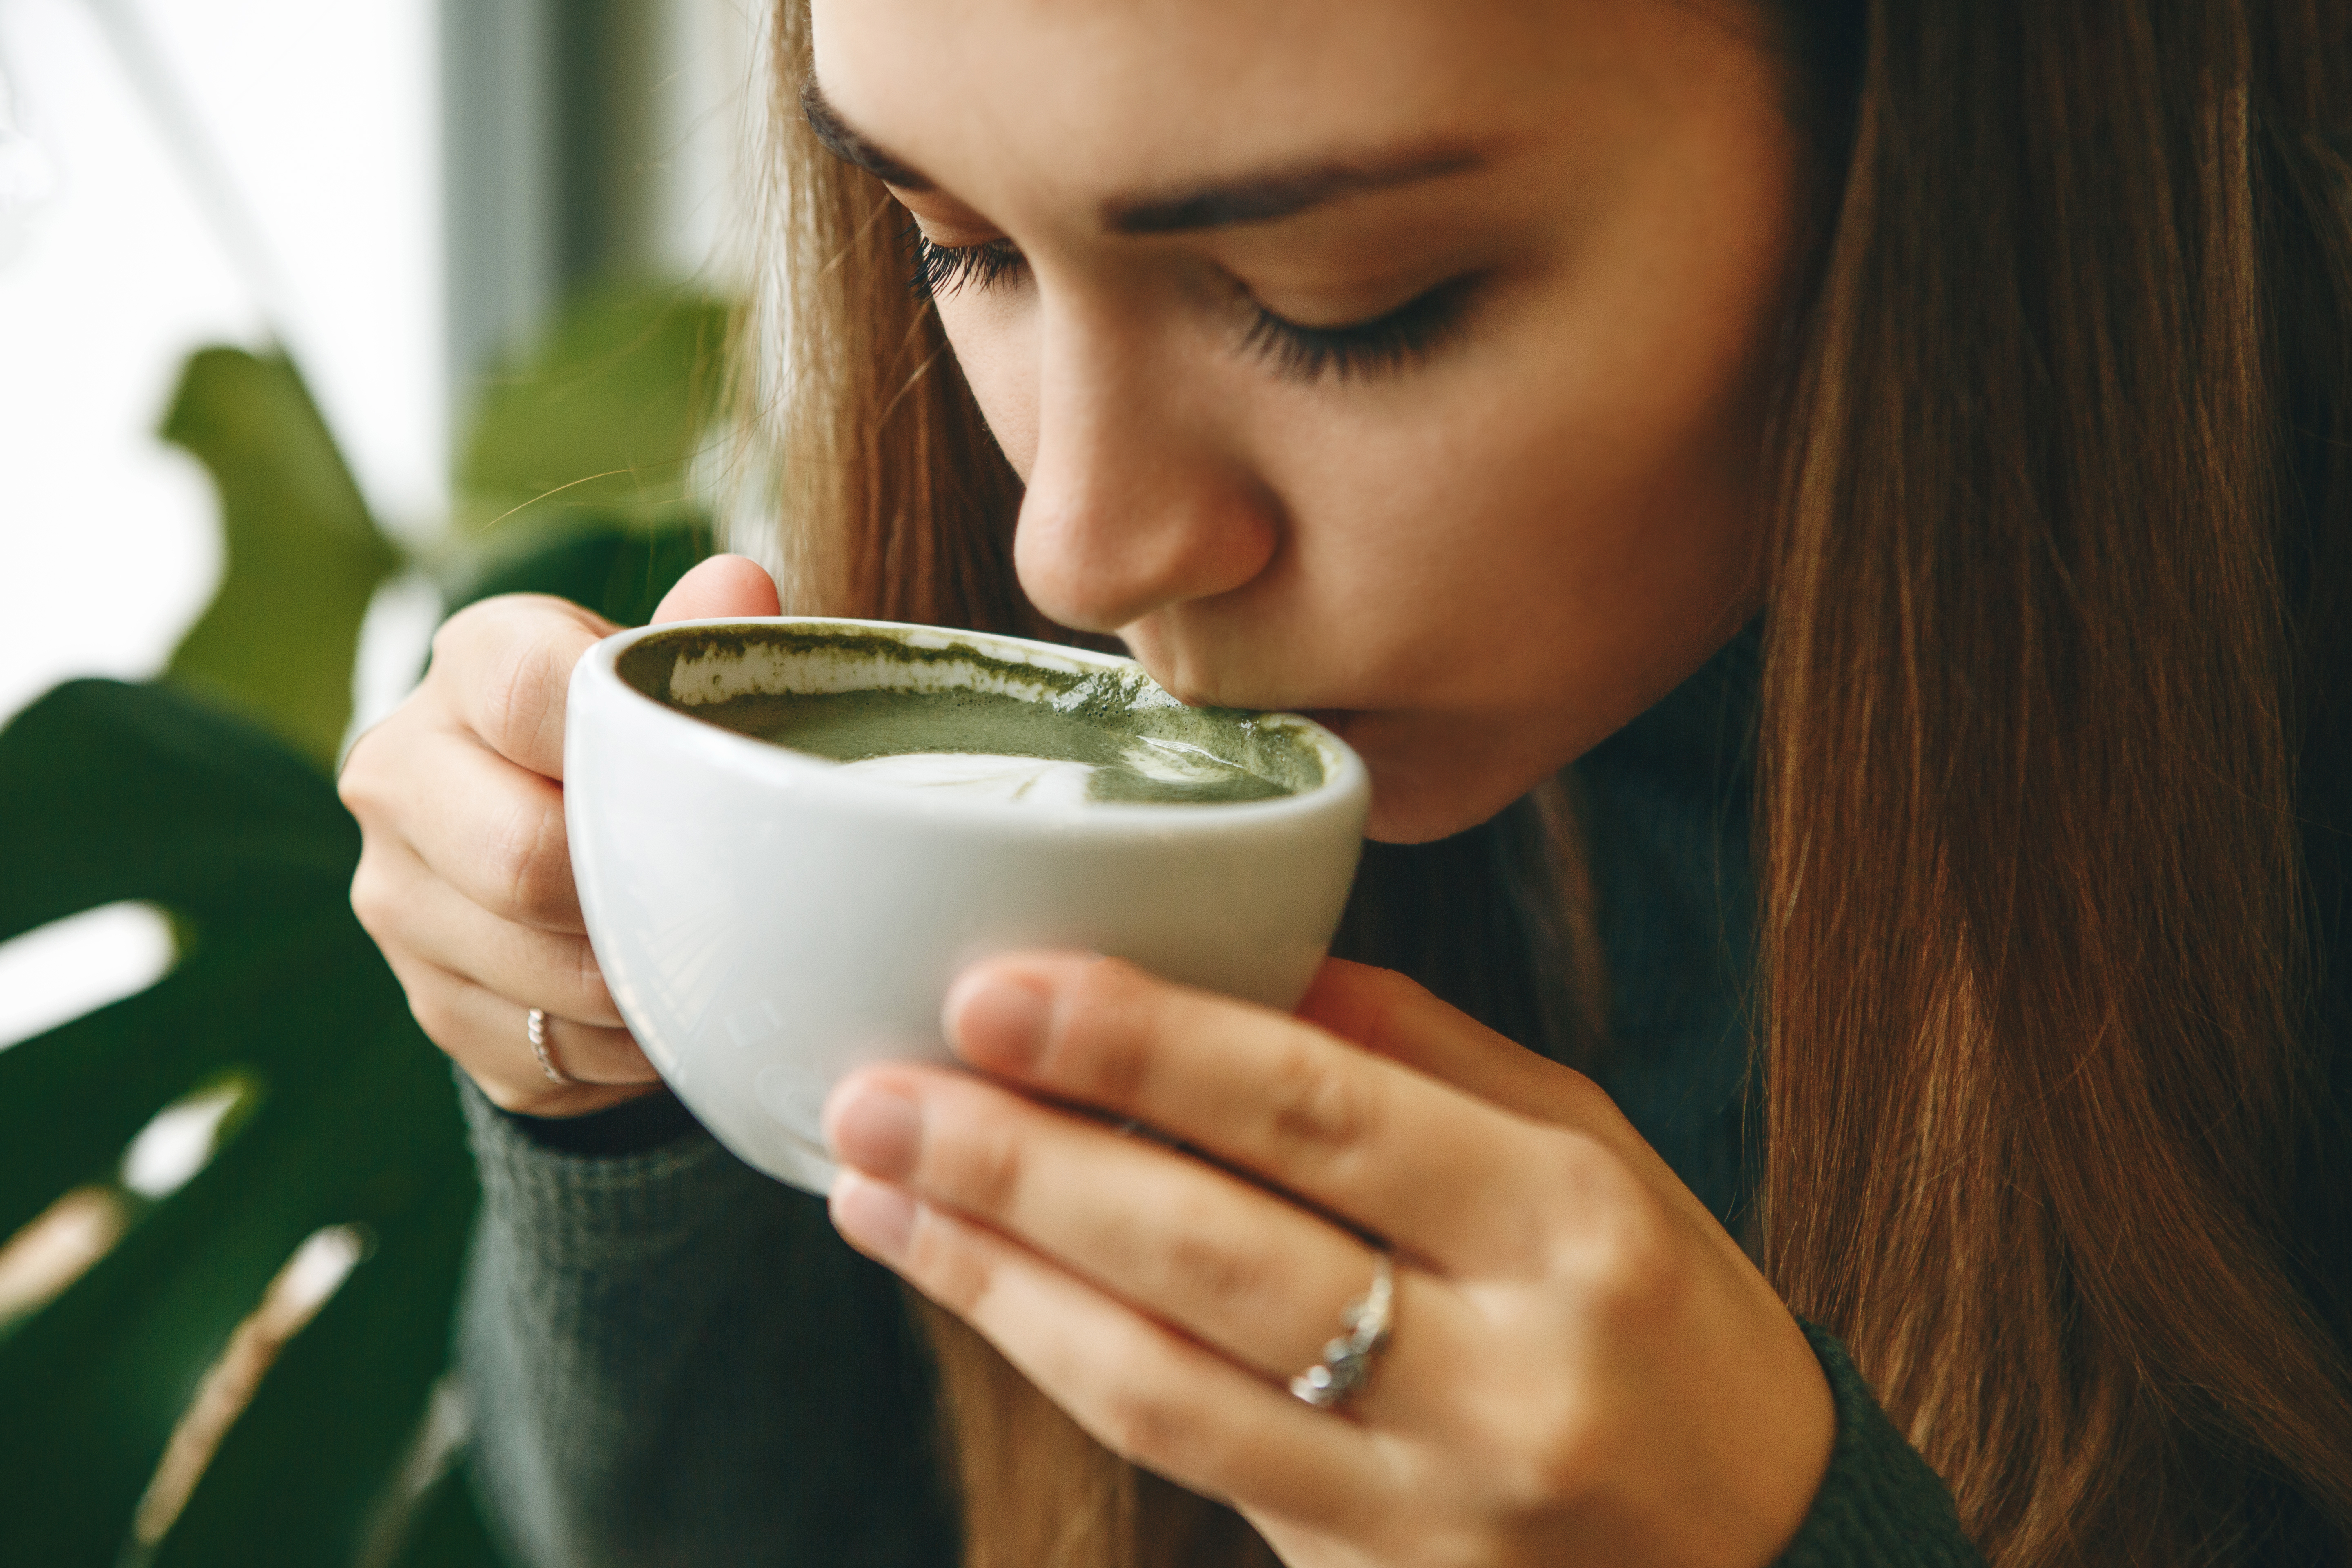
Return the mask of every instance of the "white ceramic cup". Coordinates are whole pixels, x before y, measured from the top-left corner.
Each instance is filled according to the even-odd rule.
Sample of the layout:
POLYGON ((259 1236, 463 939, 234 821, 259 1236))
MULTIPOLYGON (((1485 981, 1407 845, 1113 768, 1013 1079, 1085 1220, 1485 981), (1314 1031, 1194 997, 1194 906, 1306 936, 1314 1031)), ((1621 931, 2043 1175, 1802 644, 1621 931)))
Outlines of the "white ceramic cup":
POLYGON ((1293 773, 1296 794, 1239 804, 1036 805, 882 783, 693 716, 695 705, 738 694, 967 687, 1046 700, 1079 680, 1114 671, 1140 683, 1170 724, 1203 721, 1150 686, 1130 660, 1014 637, 887 623, 782 617, 675 623, 622 633, 592 647, 571 678, 566 724, 564 800, 572 867, 593 948, 622 1014, 648 1057, 686 1105, 723 1143, 751 1165, 805 1190, 824 1192, 835 1173, 819 1137, 820 1107, 839 1078, 879 1060, 950 1061, 938 1023, 947 987, 974 960, 1017 948, 1077 949, 1126 958, 1161 976, 1286 1010, 1303 995, 1337 926, 1357 864, 1370 787, 1362 762, 1330 732, 1297 715, 1252 715, 1247 742, 1293 773))

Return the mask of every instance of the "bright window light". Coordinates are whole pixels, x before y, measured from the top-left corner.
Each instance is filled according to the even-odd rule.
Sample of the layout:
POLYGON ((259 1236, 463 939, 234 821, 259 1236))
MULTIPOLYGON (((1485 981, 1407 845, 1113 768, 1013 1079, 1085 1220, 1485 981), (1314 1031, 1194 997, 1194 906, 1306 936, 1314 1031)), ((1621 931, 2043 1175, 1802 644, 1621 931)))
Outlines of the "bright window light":
POLYGON ((163 913, 145 903, 121 901, 49 923, 0 945, 0 1050, 34 1037, 152 986, 168 973, 173 959, 173 941, 163 913))
POLYGON ((164 1108, 132 1141, 123 1155, 120 1180, 123 1187, 151 1200, 159 1200, 188 1183, 216 1153, 225 1120, 251 1091, 244 1081, 233 1080, 196 1091, 164 1108))

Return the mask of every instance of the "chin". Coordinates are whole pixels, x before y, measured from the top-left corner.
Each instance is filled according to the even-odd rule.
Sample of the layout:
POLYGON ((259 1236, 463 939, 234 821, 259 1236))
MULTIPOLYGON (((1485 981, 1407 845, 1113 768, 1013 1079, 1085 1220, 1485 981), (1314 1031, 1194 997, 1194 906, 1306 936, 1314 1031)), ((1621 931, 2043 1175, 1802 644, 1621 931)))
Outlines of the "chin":
POLYGON ((1374 842, 1401 845, 1423 844, 1444 839, 1481 825, 1510 804, 1509 798, 1479 809, 1465 809, 1458 800, 1438 794, 1386 790, 1376 777, 1364 837, 1374 842))
POLYGON ((1371 776, 1371 796, 1364 836, 1375 842, 1403 845, 1427 843, 1449 837, 1484 824, 1518 798, 1532 784, 1498 784, 1488 778, 1466 776, 1441 768, 1409 765, 1385 766, 1368 755, 1366 759, 1371 776))
POLYGON ((1507 742, 1521 737, 1496 734, 1490 725, 1430 721, 1420 716, 1394 713, 1324 711, 1312 714, 1360 752, 1370 775, 1371 795, 1365 833, 1372 841, 1394 844, 1429 843, 1464 832, 1490 820, 1561 765, 1507 742))

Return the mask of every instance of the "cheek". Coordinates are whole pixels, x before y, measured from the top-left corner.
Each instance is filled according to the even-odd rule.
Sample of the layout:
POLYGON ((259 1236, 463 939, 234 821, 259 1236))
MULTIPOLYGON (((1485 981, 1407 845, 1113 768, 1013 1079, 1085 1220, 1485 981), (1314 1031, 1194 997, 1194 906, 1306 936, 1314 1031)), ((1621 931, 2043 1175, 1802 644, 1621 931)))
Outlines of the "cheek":
MULTIPOLYGON (((1318 530, 1310 543, 1338 603, 1382 604, 1460 679, 1443 690, 1423 677, 1432 705, 1519 704, 1544 708, 1563 748, 1591 743, 1690 672, 1745 618, 1760 591, 1764 516, 1759 485, 1770 353, 1786 263, 1788 166, 1762 157, 1706 202, 1682 201, 1622 216, 1550 284, 1505 304, 1473 336, 1475 363, 1430 378, 1419 416, 1344 442, 1346 455, 1301 476, 1294 493, 1318 530)), ((1306 451, 1312 439, 1292 430, 1279 450, 1306 451)))
POLYGON ((1025 282, 1019 286, 987 291, 966 289, 950 292, 936 303, 941 323, 960 367, 990 428, 1016 473, 1027 482, 1037 448, 1040 366, 1034 285, 1025 282))

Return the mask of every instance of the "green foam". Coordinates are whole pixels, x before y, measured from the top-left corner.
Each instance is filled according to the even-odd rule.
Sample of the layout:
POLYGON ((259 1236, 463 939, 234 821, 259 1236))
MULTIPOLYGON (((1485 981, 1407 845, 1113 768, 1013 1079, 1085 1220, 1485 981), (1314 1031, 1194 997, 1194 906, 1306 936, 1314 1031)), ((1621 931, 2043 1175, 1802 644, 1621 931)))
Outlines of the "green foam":
POLYGON ((1286 787, 1198 746, 1178 742, 1150 742, 1105 721, 1108 713, 1081 717, 1052 706, 992 693, 857 690, 834 693, 743 696, 695 708, 696 716, 786 748, 846 763, 885 756, 934 752, 1031 757, 1090 765, 1089 794, 1095 799, 1140 804, 1218 804, 1272 798, 1291 793, 1286 787), (1163 764, 1177 763, 1185 776, 1171 777, 1163 764))

